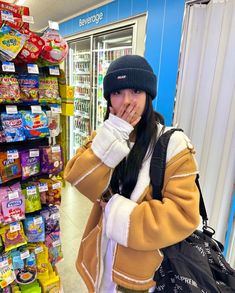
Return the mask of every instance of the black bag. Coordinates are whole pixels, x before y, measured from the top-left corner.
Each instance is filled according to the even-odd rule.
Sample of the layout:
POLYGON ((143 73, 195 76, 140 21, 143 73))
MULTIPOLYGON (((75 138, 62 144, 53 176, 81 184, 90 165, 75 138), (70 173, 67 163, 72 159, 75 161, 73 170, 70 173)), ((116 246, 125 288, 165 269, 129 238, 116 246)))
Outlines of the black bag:
MULTIPOLYGON (((156 282, 156 287, 154 293, 159 292, 176 293, 180 292, 191 293, 196 293, 200 292, 205 293, 228 292, 230 293, 235 292, 235 272, 226 261, 223 255, 223 245, 211 237, 216 233, 213 229, 207 226, 208 219, 199 183, 199 176, 197 176, 196 181, 200 194, 200 212, 203 222, 203 231, 196 230, 194 233, 184 240, 171 246, 161 249, 164 255, 163 261, 160 267, 156 272, 154 278, 156 282)), ((151 183, 153 187, 153 195, 154 199, 162 200, 162 196, 161 191, 163 186, 166 160, 167 147, 170 137, 174 131, 183 131, 180 129, 171 129, 160 136, 156 144, 152 158, 150 168, 150 173, 151 183)))

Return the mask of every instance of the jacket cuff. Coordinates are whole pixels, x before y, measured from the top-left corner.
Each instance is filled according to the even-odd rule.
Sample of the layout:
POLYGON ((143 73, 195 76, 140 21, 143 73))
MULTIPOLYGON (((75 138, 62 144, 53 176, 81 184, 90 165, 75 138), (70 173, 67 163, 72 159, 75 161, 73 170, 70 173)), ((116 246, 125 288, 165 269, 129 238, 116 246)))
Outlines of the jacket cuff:
POLYGON ((105 164, 109 167, 114 168, 129 154, 130 150, 127 144, 127 141, 131 132, 133 128, 130 124, 114 115, 110 114, 109 119, 105 121, 103 126, 98 130, 97 134, 93 140, 91 148, 96 156, 105 164))
POLYGON ((107 204, 105 208, 105 212, 106 226, 105 224, 106 233, 107 237, 126 247, 128 246, 129 227, 130 223, 130 216, 133 210, 137 205, 136 203, 118 194, 114 194, 107 204))

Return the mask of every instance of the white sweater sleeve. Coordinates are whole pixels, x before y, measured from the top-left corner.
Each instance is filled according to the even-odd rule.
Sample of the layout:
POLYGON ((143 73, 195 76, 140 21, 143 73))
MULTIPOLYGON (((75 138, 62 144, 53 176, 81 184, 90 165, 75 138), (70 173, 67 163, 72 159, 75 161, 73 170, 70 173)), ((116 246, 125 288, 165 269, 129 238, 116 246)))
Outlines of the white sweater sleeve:
POLYGON ((110 113, 109 118, 105 121, 103 125, 98 131, 92 143, 91 148, 96 156, 105 164, 109 167, 114 168, 129 154, 130 150, 127 144, 127 140, 129 139, 129 136, 133 129, 132 125, 120 118, 110 113))

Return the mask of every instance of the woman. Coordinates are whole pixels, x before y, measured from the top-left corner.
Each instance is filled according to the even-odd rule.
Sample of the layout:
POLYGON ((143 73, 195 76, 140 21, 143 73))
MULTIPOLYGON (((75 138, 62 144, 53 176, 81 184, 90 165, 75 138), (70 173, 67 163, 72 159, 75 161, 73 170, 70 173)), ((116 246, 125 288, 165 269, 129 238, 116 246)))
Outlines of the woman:
POLYGON ((151 157, 157 138, 165 130, 160 123, 156 123, 152 102, 156 95, 156 78, 151 67, 143 57, 135 55, 121 57, 112 62, 104 79, 104 96, 109 104, 104 124, 86 143, 67 164, 65 171, 65 179, 75 186, 80 192, 94 203, 82 240, 76 264, 78 271, 87 285, 89 292, 110 293, 117 292, 150 292, 154 286, 153 275, 162 262, 163 256, 160 249, 183 240, 195 230, 199 223, 199 194, 195 182, 195 177, 198 171, 189 139, 181 132, 175 132, 169 141, 163 191, 163 201, 153 200, 149 172, 151 157))

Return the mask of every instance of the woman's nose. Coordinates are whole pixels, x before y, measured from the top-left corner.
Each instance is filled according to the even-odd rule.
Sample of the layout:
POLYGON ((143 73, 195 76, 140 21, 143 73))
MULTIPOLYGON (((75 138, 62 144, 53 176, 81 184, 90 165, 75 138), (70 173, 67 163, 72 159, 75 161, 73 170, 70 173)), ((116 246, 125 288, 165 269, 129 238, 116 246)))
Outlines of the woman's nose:
POLYGON ((127 91, 123 93, 123 101, 125 104, 129 104, 131 102, 132 98, 131 93, 128 91, 127 91))

